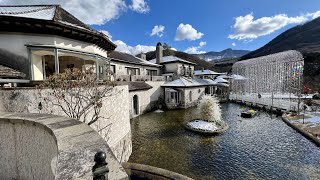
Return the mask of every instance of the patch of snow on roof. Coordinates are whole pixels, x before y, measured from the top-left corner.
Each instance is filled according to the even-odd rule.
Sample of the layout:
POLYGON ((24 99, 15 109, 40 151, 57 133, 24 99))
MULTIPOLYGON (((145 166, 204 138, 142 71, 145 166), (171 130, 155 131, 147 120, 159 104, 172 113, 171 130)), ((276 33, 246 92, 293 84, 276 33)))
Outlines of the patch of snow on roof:
POLYGON ((217 83, 227 83, 230 82, 222 78, 216 78, 214 81, 217 83))
POLYGON ((168 87, 187 87, 200 86, 214 85, 218 84, 214 81, 209 79, 191 78, 180 77, 179 79, 169 82, 161 86, 168 87))
MULTIPOLYGON (((191 64, 195 64, 195 63, 188 61, 185 60, 175 56, 165 56, 163 57, 162 58, 162 62, 165 63, 178 61, 191 64)), ((156 63, 156 59, 153 59, 148 62, 156 63)))
POLYGON ((205 69, 207 70, 195 70, 194 73, 196 75, 219 75, 223 73, 219 73, 211 70, 205 69))
POLYGON ((224 73, 220 73, 223 74, 217 77, 217 78, 230 79, 234 78, 233 77, 225 74, 224 73))
POLYGON ((149 61, 145 60, 141 58, 133 56, 136 58, 141 61, 142 65, 143 64, 154 66, 162 66, 155 63, 153 63, 149 61))
POLYGON ((233 78, 235 80, 244 80, 249 79, 245 77, 240 75, 234 74, 230 76, 232 77, 230 78, 233 78))
POLYGON ((47 20, 53 20, 54 14, 55 14, 56 6, 47 6, 43 5, 45 6, 0 6, 0 15, 3 16, 9 16, 18 17, 29 18, 47 20))
POLYGON ((63 21, 59 21, 60 23, 71 26, 81 29, 87 30, 91 30, 90 29, 82 27, 83 26, 79 26, 68 22, 63 21))

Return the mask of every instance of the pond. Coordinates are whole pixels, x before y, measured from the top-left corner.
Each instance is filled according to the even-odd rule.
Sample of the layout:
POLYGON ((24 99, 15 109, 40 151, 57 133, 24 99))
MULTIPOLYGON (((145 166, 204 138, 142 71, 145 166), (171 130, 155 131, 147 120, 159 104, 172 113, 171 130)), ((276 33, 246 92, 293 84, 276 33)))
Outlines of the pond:
POLYGON ((139 116, 131 121, 133 138, 133 152, 129 160, 131 162, 145 164, 166 169, 183 174, 195 179, 300 179, 320 179, 320 148, 318 147, 288 126, 278 117, 262 112, 257 116, 251 119, 244 119, 240 117, 240 112, 245 108, 239 105, 230 103, 222 105, 222 117, 229 125, 227 132, 219 136, 206 136, 195 134, 184 129, 184 123, 192 118, 199 111, 195 108, 183 110, 172 110, 161 113, 157 113, 153 112, 139 116))

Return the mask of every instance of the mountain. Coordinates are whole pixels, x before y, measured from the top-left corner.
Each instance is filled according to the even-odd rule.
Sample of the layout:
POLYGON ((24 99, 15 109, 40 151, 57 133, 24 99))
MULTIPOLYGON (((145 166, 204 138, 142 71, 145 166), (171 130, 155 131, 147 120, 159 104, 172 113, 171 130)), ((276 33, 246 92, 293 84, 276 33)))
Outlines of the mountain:
POLYGON ((268 43, 262 47, 245 55, 241 57, 241 60, 267 55, 288 50, 296 50, 302 53, 304 58, 305 63, 304 72, 304 84, 313 87, 320 90, 320 17, 301 25, 296 26, 286 31, 279 35, 268 43))
POLYGON ((245 50, 234 50, 230 48, 224 50, 219 52, 215 52, 213 51, 201 54, 193 54, 196 56, 207 61, 219 62, 223 61, 240 57, 249 53, 251 51, 245 50))
MULTIPOLYGON (((201 70, 202 68, 207 69, 209 69, 217 72, 221 72, 221 69, 213 67, 215 65, 202 59, 198 57, 184 52, 176 51, 175 51, 171 49, 164 49, 163 52, 163 56, 175 56, 180 58, 197 64, 195 67, 196 70, 201 70)), ((146 54, 146 59, 149 60, 154 59, 156 58, 156 54, 155 51, 151 51, 147 53, 146 54)))
POLYGON ((297 50, 303 54, 314 53, 320 53, 320 17, 313 20, 302 25, 296 26, 286 31, 279 35, 268 43, 262 47, 243 56, 241 59, 247 59, 266 55, 284 51, 289 50, 297 50))

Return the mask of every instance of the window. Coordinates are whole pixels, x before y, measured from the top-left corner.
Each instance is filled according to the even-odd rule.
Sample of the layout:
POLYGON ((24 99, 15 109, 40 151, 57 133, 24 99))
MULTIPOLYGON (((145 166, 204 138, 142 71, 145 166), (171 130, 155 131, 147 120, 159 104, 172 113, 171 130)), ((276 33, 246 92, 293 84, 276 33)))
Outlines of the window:
POLYGON ((68 69, 72 69, 76 66, 73 64, 68 64, 67 67, 68 69))
POLYGON ((103 74, 103 66, 99 66, 99 74, 103 74))
POLYGON ((192 101, 192 91, 190 91, 189 94, 189 100, 192 101))
POLYGON ((199 88, 198 93, 201 93, 201 89, 200 90, 199 88))
POLYGON ((147 68, 147 75, 152 76, 157 76, 157 70, 148 70, 147 68))
POLYGON ((175 91, 168 91, 166 92, 167 96, 167 103, 174 104, 179 104, 180 100, 180 96, 179 92, 175 91))
POLYGON ((127 74, 130 75, 140 75, 140 69, 138 68, 134 68, 126 67, 127 71, 127 74))
POLYGON ((110 70, 112 74, 115 74, 116 72, 116 66, 114 65, 110 65, 110 70))
POLYGON ((183 64, 182 69, 181 75, 186 75, 186 68, 183 64))
POLYGON ((189 66, 187 75, 192 76, 192 70, 191 66, 189 66))

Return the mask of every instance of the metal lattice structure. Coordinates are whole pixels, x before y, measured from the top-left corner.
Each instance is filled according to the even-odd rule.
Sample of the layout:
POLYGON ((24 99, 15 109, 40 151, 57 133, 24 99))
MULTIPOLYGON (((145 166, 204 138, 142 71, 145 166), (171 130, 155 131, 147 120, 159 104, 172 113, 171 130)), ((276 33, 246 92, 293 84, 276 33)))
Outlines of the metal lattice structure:
POLYGON ((232 70, 234 78, 232 82, 231 91, 231 99, 240 100, 276 107, 283 109, 290 109, 292 98, 297 98, 301 96, 302 82, 303 78, 304 60, 302 54, 297 51, 291 50, 265 56, 241 61, 234 64, 232 70))

